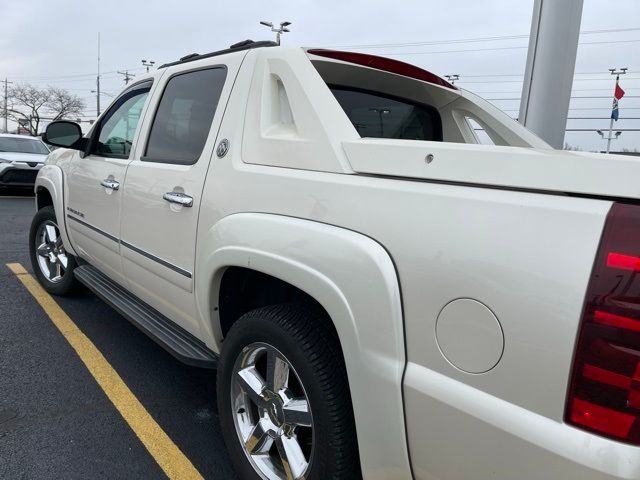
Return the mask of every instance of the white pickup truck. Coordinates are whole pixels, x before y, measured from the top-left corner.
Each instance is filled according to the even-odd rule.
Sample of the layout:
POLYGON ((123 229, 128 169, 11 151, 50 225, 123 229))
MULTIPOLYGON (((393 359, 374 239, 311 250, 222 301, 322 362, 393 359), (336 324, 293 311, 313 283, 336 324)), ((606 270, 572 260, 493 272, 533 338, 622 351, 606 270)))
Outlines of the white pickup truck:
POLYGON ((86 136, 72 122, 54 122, 46 129, 46 142, 62 147, 52 153, 36 179, 37 210, 30 234, 31 257, 39 281, 53 294, 65 294, 79 280, 183 362, 217 369, 217 399, 222 430, 233 463, 241 478, 302 479, 639 479, 640 469, 640 162, 616 156, 556 151, 492 105, 422 69, 390 59, 332 50, 275 47, 271 42, 246 42, 216 53, 187 56, 139 79, 115 99, 86 136), (481 128, 491 145, 480 144, 476 128, 481 128))

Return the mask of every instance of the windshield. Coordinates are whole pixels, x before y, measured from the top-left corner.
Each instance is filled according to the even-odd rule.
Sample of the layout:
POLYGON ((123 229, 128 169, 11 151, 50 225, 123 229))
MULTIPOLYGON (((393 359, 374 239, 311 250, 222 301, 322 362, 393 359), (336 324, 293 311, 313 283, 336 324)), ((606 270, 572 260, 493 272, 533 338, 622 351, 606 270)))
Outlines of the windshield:
POLYGON ((16 137, 0 137, 0 152, 9 152, 33 154, 42 154, 46 155, 50 152, 41 140, 16 137))

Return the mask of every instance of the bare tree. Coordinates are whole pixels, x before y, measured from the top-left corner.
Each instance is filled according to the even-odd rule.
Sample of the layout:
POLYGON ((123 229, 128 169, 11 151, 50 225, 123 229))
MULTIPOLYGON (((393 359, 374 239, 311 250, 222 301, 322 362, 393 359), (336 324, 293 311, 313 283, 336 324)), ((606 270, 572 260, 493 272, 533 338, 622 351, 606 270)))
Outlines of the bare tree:
POLYGON ((47 91, 49 95, 49 100, 47 103, 47 109, 53 116, 52 120, 58 120, 72 117, 76 118, 82 114, 85 107, 83 100, 77 96, 68 92, 67 90, 53 87, 49 87, 47 91))
POLYGON ((30 135, 38 135, 42 120, 56 120, 81 116, 85 106, 83 101, 78 97, 61 88, 49 87, 41 89, 28 84, 19 84, 10 89, 8 97, 8 116, 22 127, 27 129, 30 135))

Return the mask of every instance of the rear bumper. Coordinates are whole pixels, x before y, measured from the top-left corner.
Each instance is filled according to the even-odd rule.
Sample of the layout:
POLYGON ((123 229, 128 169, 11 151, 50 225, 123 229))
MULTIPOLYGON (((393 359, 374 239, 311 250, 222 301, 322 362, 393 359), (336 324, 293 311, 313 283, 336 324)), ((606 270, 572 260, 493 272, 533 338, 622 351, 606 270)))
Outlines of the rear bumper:
POLYGON ((27 164, 11 163, 13 164, 0 164, 0 187, 33 187, 38 173, 43 165, 39 164, 33 167, 27 164))
POLYGON ((499 479, 556 479, 605 480, 640 479, 640 448, 627 445, 588 433, 522 408, 416 364, 408 363, 404 387, 407 430, 414 474, 417 479, 456 479, 460 480, 484 478, 499 479))

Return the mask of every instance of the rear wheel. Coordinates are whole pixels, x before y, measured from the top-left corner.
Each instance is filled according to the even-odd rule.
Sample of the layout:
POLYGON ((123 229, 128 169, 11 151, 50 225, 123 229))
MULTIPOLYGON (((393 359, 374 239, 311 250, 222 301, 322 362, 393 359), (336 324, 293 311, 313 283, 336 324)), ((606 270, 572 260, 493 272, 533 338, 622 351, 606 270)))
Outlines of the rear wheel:
POLYGON ((53 206, 48 206, 39 210, 33 218, 30 230, 30 253, 33 270, 40 283, 48 292, 58 295, 63 295, 70 292, 77 284, 72 271, 76 265, 75 258, 67 253, 63 245, 53 206))
POLYGON ((225 340, 218 370, 218 403, 224 439, 237 472, 244 479, 352 479, 360 477, 357 443, 350 396, 342 354, 335 334, 322 310, 313 306, 287 304, 261 308, 248 313, 239 319, 231 329, 225 340))

